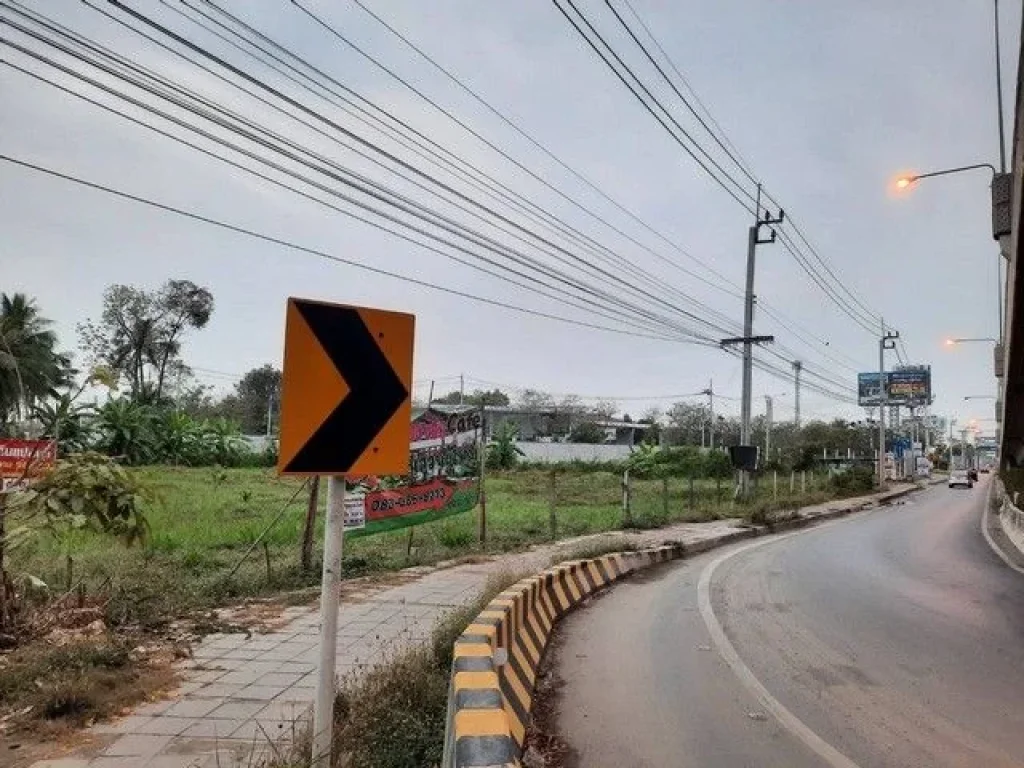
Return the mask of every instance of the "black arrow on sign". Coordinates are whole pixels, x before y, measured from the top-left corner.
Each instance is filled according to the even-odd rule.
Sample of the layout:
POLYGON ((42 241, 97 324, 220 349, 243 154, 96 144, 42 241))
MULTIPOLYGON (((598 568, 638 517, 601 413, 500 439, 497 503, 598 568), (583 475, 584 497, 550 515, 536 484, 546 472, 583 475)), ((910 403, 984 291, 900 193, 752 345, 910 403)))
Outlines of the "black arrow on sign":
POLYGON ((285 470, 291 472, 330 473, 346 473, 366 450, 410 394, 379 347, 375 338, 356 309, 296 301, 296 307, 339 373, 347 383, 350 391, 288 464, 285 470))

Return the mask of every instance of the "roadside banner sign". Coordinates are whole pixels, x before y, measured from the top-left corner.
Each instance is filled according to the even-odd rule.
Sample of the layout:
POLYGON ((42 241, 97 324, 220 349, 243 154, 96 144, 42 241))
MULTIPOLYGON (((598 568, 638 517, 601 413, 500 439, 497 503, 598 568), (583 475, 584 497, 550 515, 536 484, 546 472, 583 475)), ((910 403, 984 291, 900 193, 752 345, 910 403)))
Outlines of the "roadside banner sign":
POLYGON ((410 425, 410 469, 406 476, 377 477, 363 480, 365 492, 360 499, 365 506, 364 527, 351 532, 349 536, 362 536, 431 522, 474 509, 480 500, 479 462, 482 433, 482 411, 477 408, 452 406, 444 412, 431 408, 418 415, 410 425))
POLYGON ((414 315, 292 298, 287 305, 278 470, 281 474, 306 476, 319 475, 331 476, 408 473, 409 458, 409 434, 414 326, 414 315))
POLYGON ((0 493, 22 489, 35 478, 53 468, 56 462, 57 448, 56 440, 49 440, 0 439, 0 493))

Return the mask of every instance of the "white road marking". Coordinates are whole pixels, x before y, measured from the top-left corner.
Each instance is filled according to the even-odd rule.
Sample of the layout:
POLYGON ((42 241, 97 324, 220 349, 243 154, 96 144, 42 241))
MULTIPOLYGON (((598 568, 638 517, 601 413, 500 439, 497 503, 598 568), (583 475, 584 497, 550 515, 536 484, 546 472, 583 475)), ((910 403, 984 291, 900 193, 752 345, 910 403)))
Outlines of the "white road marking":
POLYGON ((1015 571, 1024 575, 1024 569, 1012 561, 1004 551, 994 540, 988 530, 990 518, 991 498, 995 483, 989 480, 989 487, 986 495, 981 523, 981 528, 983 536, 990 547, 1005 563, 1009 567, 1015 571))
POLYGON ((730 558, 752 549, 805 533, 809 530, 819 530, 844 521, 844 520, 751 543, 721 555, 704 568, 698 582, 698 607, 712 640, 719 653, 745 688, 758 699, 763 707, 785 728, 813 752, 823 759, 830 768, 860 768, 857 764, 823 739, 780 702, 773 697, 742 660, 726 635, 714 612, 711 602, 710 587, 715 569, 730 558))

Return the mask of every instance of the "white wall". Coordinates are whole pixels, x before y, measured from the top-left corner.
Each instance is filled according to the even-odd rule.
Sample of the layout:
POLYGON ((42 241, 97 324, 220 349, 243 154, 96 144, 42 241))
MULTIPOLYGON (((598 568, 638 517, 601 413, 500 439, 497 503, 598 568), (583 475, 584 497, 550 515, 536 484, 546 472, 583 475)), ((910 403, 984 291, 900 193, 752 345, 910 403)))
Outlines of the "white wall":
POLYGON ((609 461, 622 460, 628 457, 630 453, 630 447, 625 445, 601 444, 553 443, 529 442, 518 442, 517 446, 524 452, 523 460, 534 462, 552 462, 571 461, 576 459, 584 461, 609 461))

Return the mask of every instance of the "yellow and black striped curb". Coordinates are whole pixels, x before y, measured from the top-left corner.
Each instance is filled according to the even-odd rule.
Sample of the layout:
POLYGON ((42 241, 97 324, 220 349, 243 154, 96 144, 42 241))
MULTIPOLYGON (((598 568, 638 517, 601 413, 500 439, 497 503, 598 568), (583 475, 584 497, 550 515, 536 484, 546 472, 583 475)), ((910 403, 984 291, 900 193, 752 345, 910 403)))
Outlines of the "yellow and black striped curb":
MULTIPOLYGON (((521 581, 497 595, 469 625, 455 643, 446 723, 444 768, 518 768, 532 707, 535 678, 551 632, 558 620, 592 594, 631 573, 662 562, 697 554, 743 539, 805 526, 867 508, 870 503, 831 509, 766 526, 745 528, 688 545, 677 543, 644 550, 611 554, 596 558, 562 563, 521 581)), ((918 489, 911 488, 869 497, 876 503, 885 503, 918 489)))
MULTIPOLYGON (((532 705, 535 677, 553 626, 561 617, 593 593, 628 574, 654 564, 675 559, 700 549, 676 544, 641 551, 617 553, 591 559, 566 562, 521 581, 496 596, 465 630, 455 643, 449 706, 449 721, 446 736, 446 767, 518 766, 532 705)), ((737 531, 729 540, 754 535, 754 531, 737 531)))

